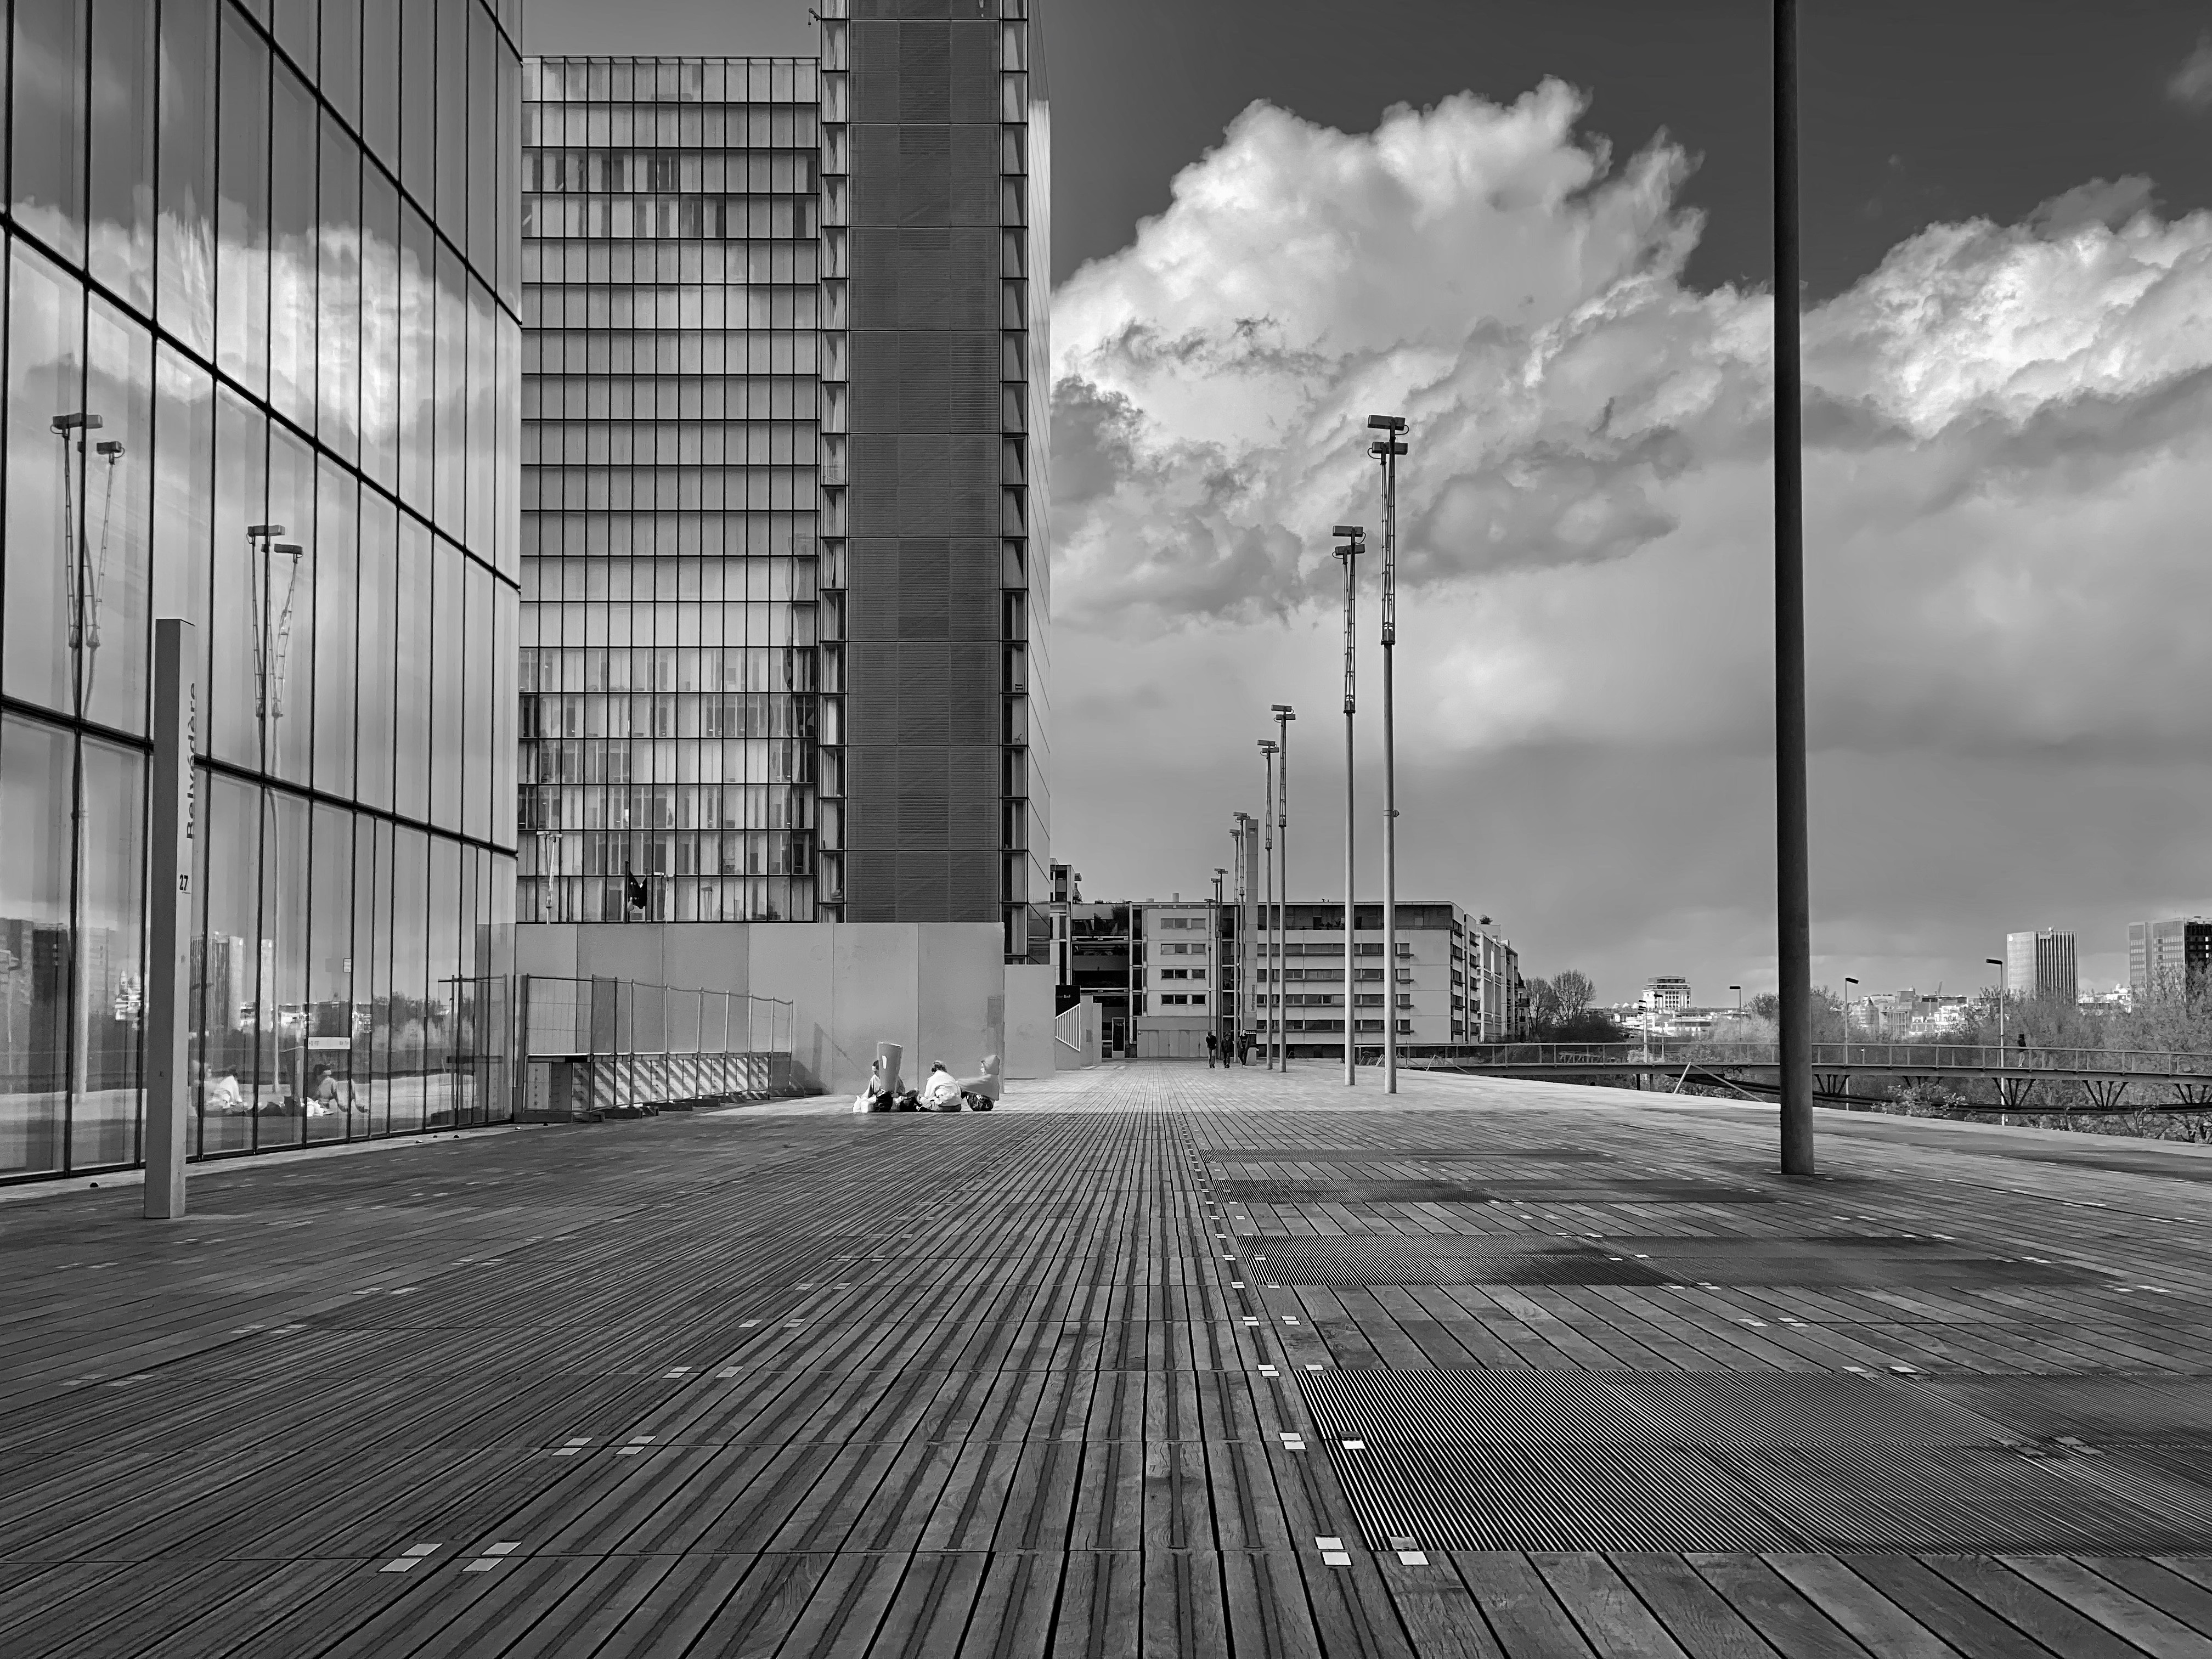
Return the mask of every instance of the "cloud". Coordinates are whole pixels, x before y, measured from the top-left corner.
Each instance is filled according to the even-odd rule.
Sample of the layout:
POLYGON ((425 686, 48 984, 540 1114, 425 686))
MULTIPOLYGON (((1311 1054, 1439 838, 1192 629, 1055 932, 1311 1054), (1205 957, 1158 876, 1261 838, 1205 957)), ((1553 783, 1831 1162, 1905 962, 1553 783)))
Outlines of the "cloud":
POLYGON ((2195 48, 2166 82, 2168 98, 2186 108, 2199 110, 2212 108, 2212 32, 2201 33, 2195 48))
MULTIPOLYGON (((1091 891, 1189 889, 1220 859, 1215 825, 1255 794, 1244 755, 1259 712, 1283 697, 1333 720, 1339 666, 1331 523, 1381 519, 1364 416, 1392 409, 1414 422, 1402 486, 1398 722, 1408 879, 1508 918, 1536 963, 1626 975, 1677 968, 1741 981, 1771 930, 1771 297, 1683 280, 1698 221, 1678 204, 1691 160, 1663 139, 1621 164, 1578 130, 1581 95, 1551 82, 1509 106, 1462 95, 1347 136, 1257 104, 1176 182, 1170 206, 1121 252, 1076 272, 1055 299, 1055 748, 1083 769, 1056 787, 1065 852, 1091 866, 1091 891), (1170 688, 1165 707, 1138 716, 1125 702, 1132 683, 1170 688)), ((1804 313, 1808 611, 1820 948, 1864 979, 1988 955, 1973 930, 2073 918, 2089 952, 2135 908, 2212 898, 2212 852, 2172 807, 2212 734, 2212 642, 2197 623, 2212 601, 2212 214, 2162 219, 2143 179, 2070 188, 2017 222, 1929 225, 1847 291, 1804 313)), ((1373 714, 1373 591, 1363 627, 1363 723, 1373 714)), ((1308 870, 1332 869, 1335 830, 1316 817, 1308 870)))

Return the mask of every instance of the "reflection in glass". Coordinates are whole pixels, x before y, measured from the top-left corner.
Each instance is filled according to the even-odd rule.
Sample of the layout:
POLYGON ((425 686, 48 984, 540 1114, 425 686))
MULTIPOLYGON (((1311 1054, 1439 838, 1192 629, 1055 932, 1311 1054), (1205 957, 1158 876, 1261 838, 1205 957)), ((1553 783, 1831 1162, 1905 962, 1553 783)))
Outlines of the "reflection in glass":
POLYGON ((82 287, 20 240, 12 250, 9 316, 11 351, 9 363, 7 545, 5 579, 5 658, 0 684, 9 694, 61 712, 71 708, 73 694, 68 633, 70 597, 75 588, 84 486, 96 456, 90 445, 101 434, 85 430, 80 344, 83 307, 82 287))
POLYGON ((94 297, 88 308, 87 404, 105 422, 92 434, 93 450, 83 480, 85 502, 76 622, 70 632, 81 653, 85 713, 95 721, 132 732, 144 730, 151 575, 149 542, 153 448, 151 429, 153 350, 149 331, 104 300, 94 297))
POLYGON ((379 169, 365 166, 362 173, 362 466, 365 474, 389 491, 398 485, 400 408, 400 324, 403 295, 399 275, 399 202, 395 188, 379 169))
POLYGON ((226 6, 221 21, 223 96, 219 100, 219 192, 217 217, 216 330, 218 366, 258 396, 266 389, 269 322, 269 57, 266 46, 239 12, 226 6))
POLYGON ((150 310, 153 298, 154 147, 156 8, 140 0, 94 0, 90 101, 90 218, 88 266, 93 275, 144 313, 150 310))
POLYGON ((356 551, 360 490, 352 476, 325 459, 319 469, 312 673, 314 782, 319 790, 350 796, 355 782, 356 635, 359 572, 356 551))
POLYGON ((15 8, 12 211, 17 222, 72 262, 83 258, 86 182, 87 87, 89 58, 86 0, 26 0, 15 8))
POLYGON ((213 270, 215 0, 165 0, 160 8, 161 63, 158 278, 161 319, 179 339, 205 355, 212 346, 213 270))
POLYGON ((263 943, 258 915, 260 791, 252 784, 219 774, 203 774, 200 783, 205 833, 198 841, 205 862, 199 893, 204 932, 193 944, 199 1023, 193 1073, 200 1129, 198 1151, 205 1154, 249 1150, 253 1144, 252 1115, 256 1104, 255 1039, 259 1023, 263 943))
POLYGON ((419 820, 428 817, 432 661, 432 532, 410 514, 401 514, 399 522, 395 647, 393 805, 401 816, 419 820))
POLYGON ((316 501, 318 492, 314 459, 306 442, 279 423, 270 423, 268 506, 271 519, 286 524, 287 531, 264 538, 258 564, 258 586, 250 599, 260 680, 256 696, 268 770, 289 781, 305 784, 308 779, 315 685, 313 623, 317 566, 316 501))
POLYGON ((313 810, 309 885, 306 1033, 307 1087, 305 1107, 306 1139, 313 1140, 348 1137, 359 1114, 353 1093, 352 1041, 357 1027, 353 988, 352 922, 355 841, 352 816, 341 809, 319 805, 313 810))
POLYGON ((357 596, 359 640, 356 728, 357 799, 386 811, 392 808, 398 635, 398 514, 392 503, 378 490, 363 489, 360 527, 360 583, 357 596))
POLYGON ((317 228, 316 224, 318 106, 313 94, 291 70, 280 63, 274 67, 272 94, 272 165, 270 238, 270 398, 277 410, 304 428, 313 430, 316 413, 317 228))
POLYGON ((210 684, 205 659, 210 641, 208 616, 213 512, 212 477, 214 419, 213 384, 210 373, 164 340, 156 348, 157 417, 154 446, 155 494, 153 585, 155 615, 184 617, 194 623, 202 659, 198 679, 204 689, 210 684))
POLYGON ((362 259, 360 212, 360 155, 354 139, 327 116, 323 120, 320 191, 317 235, 319 264, 317 341, 319 353, 318 436, 324 444, 348 460, 355 459, 359 449, 362 259))
POLYGON ((308 927, 308 806, 304 799, 282 791, 266 791, 262 865, 261 977, 255 1048, 258 1131, 255 1143, 263 1147, 298 1142, 303 1136, 307 1087, 307 963, 308 927))
POLYGON ((70 744, 66 732, 9 716, 0 720, 0 842, 9 852, 0 862, 0 1176, 60 1169, 68 1075, 69 987, 71 975, 69 921, 70 744))
POLYGON ((389 1034, 386 1067, 391 1087, 389 1127, 395 1132, 417 1132, 426 1122, 423 1076, 426 1036, 429 1014, 428 890, 428 838, 420 831, 400 827, 394 834, 392 863, 391 988, 386 1004, 389 1034))
POLYGON ((216 484, 212 552, 214 574, 207 705, 210 727, 208 752, 237 765, 258 766, 260 731, 256 709, 256 668, 253 623, 265 546, 289 533, 290 520, 266 517, 266 416, 228 386, 219 388, 216 402, 216 484), (286 529, 264 535, 278 524, 286 529))
POLYGON ((126 1163, 138 1156, 143 974, 143 823, 146 762, 138 752, 88 738, 82 747, 83 823, 78 890, 75 1092, 70 1115, 71 1169, 126 1163))

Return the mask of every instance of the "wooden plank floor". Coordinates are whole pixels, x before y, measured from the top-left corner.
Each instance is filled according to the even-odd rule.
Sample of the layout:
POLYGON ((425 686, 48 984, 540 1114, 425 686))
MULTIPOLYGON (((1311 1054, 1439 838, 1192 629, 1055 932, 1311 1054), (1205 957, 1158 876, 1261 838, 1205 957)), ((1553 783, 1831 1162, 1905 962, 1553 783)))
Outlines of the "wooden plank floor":
POLYGON ((636 1655, 2212 1656, 2212 1153, 2000 1128, 1822 1114, 1820 1180, 1776 1177, 1771 1110, 1545 1084, 1411 1077, 1393 1103, 1316 1067, 1288 1077, 1165 1064, 1109 1067, 1016 1087, 994 1115, 851 1117, 833 1102, 513 1133, 194 1177, 191 1220, 141 1223, 132 1188, 1 1203, 0 1655, 636 1655))

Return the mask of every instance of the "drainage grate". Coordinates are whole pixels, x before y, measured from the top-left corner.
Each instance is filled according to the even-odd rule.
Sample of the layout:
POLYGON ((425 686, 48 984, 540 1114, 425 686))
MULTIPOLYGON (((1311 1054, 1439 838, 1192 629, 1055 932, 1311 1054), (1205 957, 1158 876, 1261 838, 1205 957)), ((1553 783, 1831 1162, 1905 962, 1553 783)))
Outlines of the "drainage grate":
POLYGON ((1381 1443, 1421 1441, 1522 1446, 1665 1444, 1700 1447, 1881 1445, 1984 1447, 2002 1436, 2002 1425, 1965 1407, 1885 1380, 1819 1373, 1706 1373, 1652 1375, 1370 1366, 1334 1369, 1302 1378, 1309 1407, 1327 1436, 1381 1443))
POLYGON ((1527 1238, 1455 1235, 1386 1235, 1359 1237, 1254 1237, 1238 1240, 1243 1258, 1264 1267, 1268 1279, 1283 1283, 1339 1287, 1432 1285, 1650 1285, 1666 1282, 1666 1277, 1632 1260, 1609 1260, 1606 1252, 1581 1246, 1534 1246, 1527 1238))
POLYGON ((2008 1261, 1978 1255, 1928 1241, 1908 1238, 1745 1237, 1689 1240, 1669 1237, 1614 1237, 1604 1241, 1609 1252, 1648 1258, 1648 1264, 1668 1281, 1750 1285, 1772 1285, 1923 1288, 1965 1288, 2094 1282, 2094 1276, 2058 1264, 2008 1261))
POLYGON ((2108 1376, 1952 1379, 1921 1384, 1929 1391, 1974 1410, 2033 1438, 2051 1438, 2070 1433, 2098 1443, 2158 1443, 2212 1437, 2212 1393, 2204 1376, 2108 1376))
POLYGON ((1275 1146, 1266 1147, 1207 1149, 1203 1155, 1214 1163, 1368 1162, 1397 1162, 1411 1160, 1535 1160, 1566 1163, 1601 1161, 1607 1155, 1589 1150, 1565 1146, 1511 1148, 1426 1147, 1397 1148, 1376 1146, 1359 1149, 1322 1147, 1275 1146))
POLYGON ((1523 1447, 1397 1444, 1353 1451, 1333 1449, 1332 1457, 1367 1545, 1380 1550, 1394 1537, 1414 1537, 1425 1547, 1474 1550, 1761 1551, 1790 1548, 1793 1539, 1696 1453, 1665 1448, 1601 1452, 1546 1446, 1540 1455, 1523 1447))
POLYGON ((1732 1204, 1772 1202, 1770 1194, 1708 1182, 1637 1178, 1604 1181, 1483 1180, 1477 1183, 1443 1180, 1317 1179, 1224 1180, 1216 1184, 1223 1196, 1267 1203, 1458 1202, 1511 1201, 1534 1204, 1674 1203, 1732 1204))

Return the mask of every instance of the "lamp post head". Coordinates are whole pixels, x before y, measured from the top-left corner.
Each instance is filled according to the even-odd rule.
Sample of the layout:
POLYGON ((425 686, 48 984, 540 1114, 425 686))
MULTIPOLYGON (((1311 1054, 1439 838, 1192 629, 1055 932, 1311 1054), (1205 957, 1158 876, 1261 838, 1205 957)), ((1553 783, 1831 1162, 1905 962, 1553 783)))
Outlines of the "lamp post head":
POLYGON ((119 441, 101 441, 95 445, 95 453, 112 460, 119 458, 125 452, 125 445, 119 441))
POLYGON ((99 415, 79 412, 56 414, 50 422, 50 430, 58 434, 65 434, 70 431, 98 429, 104 426, 104 418, 99 415))
POLYGON ((1271 705, 1271 710, 1276 716, 1279 721, 1285 722, 1294 720, 1297 717, 1293 708, 1287 705, 1271 705))
POLYGON ((273 551, 296 561, 302 554, 304 550, 302 545, 297 544, 280 543, 274 545, 273 551))
POLYGON ((286 526, 280 524, 264 524, 247 526, 246 534, 250 539, 270 539, 285 535, 286 526))
POLYGON ((1408 423, 1404 417, 1385 414, 1370 415, 1365 424, 1370 428, 1394 433, 1401 433, 1406 430, 1408 423))
POLYGON ((1257 741, 1257 746, 1262 752, 1271 756, 1277 751, 1279 746, 1276 741, 1272 739, 1261 739, 1257 741))

